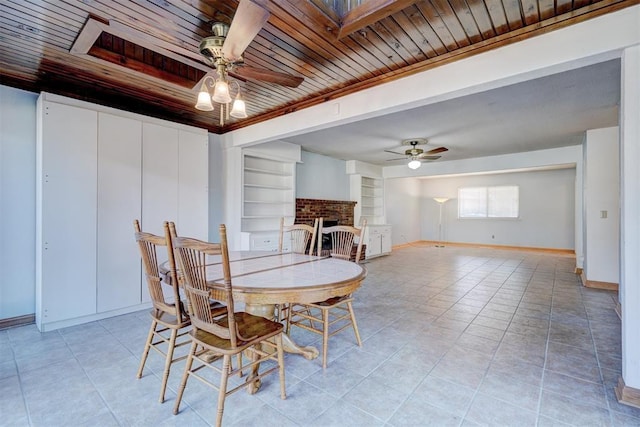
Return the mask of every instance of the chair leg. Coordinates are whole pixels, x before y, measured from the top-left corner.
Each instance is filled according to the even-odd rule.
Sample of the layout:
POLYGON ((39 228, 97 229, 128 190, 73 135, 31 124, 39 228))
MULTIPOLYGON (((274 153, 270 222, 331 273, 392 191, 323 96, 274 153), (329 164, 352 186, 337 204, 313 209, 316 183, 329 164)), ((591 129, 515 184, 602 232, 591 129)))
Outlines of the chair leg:
POLYGON ((292 317, 293 310, 296 304, 292 303, 288 305, 290 306, 289 307, 287 313, 287 315, 285 327, 285 333, 288 334, 290 333, 290 329, 292 317))
POLYGON ((230 367, 230 355, 223 355, 223 365, 221 375, 221 380, 218 397, 217 411, 216 422, 216 427, 220 427, 222 424, 222 420, 224 408, 224 403, 226 396, 226 392, 229 373, 230 367))
POLYGON ((323 369, 326 369, 327 363, 328 339, 329 335, 329 309, 322 309, 323 327, 323 361, 322 363, 323 369))
POLYGON ((281 395, 281 399, 286 399, 285 378, 284 352, 283 347, 283 342, 282 333, 275 337, 275 341, 277 346, 277 353, 279 368, 280 391, 281 395))
POLYGON ((166 353, 165 364, 164 368, 160 394, 159 401, 161 403, 163 403, 165 399, 165 393, 171 366, 173 360, 173 356, 175 348, 175 345, 178 333, 178 329, 172 329, 168 346, 166 353))
POLYGON ((144 348, 139 367, 137 374, 137 378, 140 379, 142 376, 143 370, 149 353, 155 332, 155 328, 157 327, 157 321, 153 320, 150 327, 146 343, 144 348))
POLYGON ((348 302, 347 305, 350 315, 353 329, 355 333, 356 339, 359 346, 362 347, 362 344, 357 325, 354 311, 351 302, 348 302))
POLYGON ((187 358, 183 375, 178 391, 173 411, 174 415, 178 414, 181 401, 187 382, 190 370, 191 370, 193 362, 193 358, 197 348, 197 342, 192 342, 190 350, 187 358))

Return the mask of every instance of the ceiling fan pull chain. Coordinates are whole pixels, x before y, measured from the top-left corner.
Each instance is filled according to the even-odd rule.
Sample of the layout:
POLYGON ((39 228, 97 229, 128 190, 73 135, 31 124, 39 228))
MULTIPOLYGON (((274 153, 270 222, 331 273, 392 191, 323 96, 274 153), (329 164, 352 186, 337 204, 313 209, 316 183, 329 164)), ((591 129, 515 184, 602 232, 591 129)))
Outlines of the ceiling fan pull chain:
POLYGON ((224 105, 226 104, 220 104, 220 126, 224 126, 224 105))

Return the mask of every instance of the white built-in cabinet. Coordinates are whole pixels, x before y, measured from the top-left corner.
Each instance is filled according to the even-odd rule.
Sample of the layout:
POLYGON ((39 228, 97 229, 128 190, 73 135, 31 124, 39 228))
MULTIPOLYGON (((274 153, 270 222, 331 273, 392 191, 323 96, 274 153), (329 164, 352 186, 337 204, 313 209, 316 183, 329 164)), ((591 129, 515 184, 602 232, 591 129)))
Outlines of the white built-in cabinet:
POLYGON ((242 228, 243 232, 259 232, 279 230, 280 218, 284 217, 289 225, 295 218, 295 162, 263 158, 255 155, 243 154, 243 187, 242 228))
POLYGON ((373 224, 371 225, 367 224, 364 237, 364 242, 366 245, 366 258, 370 258, 391 253, 392 248, 391 239, 392 238, 390 225, 379 225, 373 224))
POLYGON ((296 186, 296 163, 301 161, 301 150, 299 145, 278 141, 272 141, 247 148, 225 147, 226 184, 225 199, 225 219, 230 250, 278 250, 280 218, 284 217, 286 224, 291 224, 295 221, 296 186))
POLYGON ((364 236, 364 242, 366 246, 366 258, 370 258, 391 253, 392 248, 391 241, 392 227, 386 223, 384 203, 384 184, 381 167, 358 161, 346 161, 346 171, 350 176, 350 199, 357 202, 354 209, 354 224, 361 224, 366 218, 367 224, 364 236))
POLYGON ((96 313, 97 219, 97 146, 95 142, 97 133, 97 112, 71 106, 42 103, 39 120, 41 124, 38 130, 38 155, 37 160, 36 241, 36 321, 42 331, 46 324, 96 313), (70 127, 71 117, 74 125, 70 127))
POLYGON ((36 324, 42 332, 141 309, 149 304, 148 290, 142 275, 140 256, 133 236, 133 219, 140 219, 143 230, 162 235, 164 220, 176 221, 179 233, 207 240, 208 234, 208 138, 206 131, 43 93, 38 100, 36 267, 36 324))
MULTIPOLYGON (((369 223, 377 223, 379 219, 384 217, 383 179, 360 176, 360 219, 366 218, 369 223)), ((353 180, 354 175, 352 175, 353 180)))
MULTIPOLYGON (((98 116, 99 130, 97 140, 97 242, 96 259, 100 261, 96 265, 97 297, 96 312, 106 312, 123 307, 133 306, 140 303, 140 293, 132 291, 131 279, 140 273, 140 263, 137 248, 131 245, 132 218, 141 218, 141 175, 140 171, 142 142, 140 138, 142 129, 141 121, 100 112, 98 116)), ((48 112, 57 108, 49 105, 48 112)))

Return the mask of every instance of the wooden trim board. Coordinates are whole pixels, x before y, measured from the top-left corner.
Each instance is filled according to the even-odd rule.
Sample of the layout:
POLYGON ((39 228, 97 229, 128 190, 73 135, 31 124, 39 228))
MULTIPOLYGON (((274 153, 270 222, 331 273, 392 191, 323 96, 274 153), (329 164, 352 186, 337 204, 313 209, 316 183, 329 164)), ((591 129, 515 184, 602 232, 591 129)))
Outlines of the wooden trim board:
POLYGON ((619 403, 620 403, 638 408, 640 408, 640 389, 633 388, 626 386, 624 381, 622 377, 620 377, 617 385, 615 388, 615 392, 619 403))
POLYGON ((31 314, 4 319, 0 319, 0 330, 18 326, 21 326, 35 323, 35 314, 31 314))
POLYGON ((581 271, 580 276, 583 286, 589 288, 608 290, 614 291, 618 291, 619 285, 616 283, 598 281, 588 280, 585 275, 583 270, 581 271))
POLYGON ((530 251, 550 253, 552 254, 563 255, 574 257, 576 252, 572 249, 541 248, 537 247, 525 247, 517 246, 499 245, 453 242, 444 242, 425 240, 415 242, 430 245, 441 244, 445 246, 467 247, 486 248, 492 249, 513 250, 530 251))

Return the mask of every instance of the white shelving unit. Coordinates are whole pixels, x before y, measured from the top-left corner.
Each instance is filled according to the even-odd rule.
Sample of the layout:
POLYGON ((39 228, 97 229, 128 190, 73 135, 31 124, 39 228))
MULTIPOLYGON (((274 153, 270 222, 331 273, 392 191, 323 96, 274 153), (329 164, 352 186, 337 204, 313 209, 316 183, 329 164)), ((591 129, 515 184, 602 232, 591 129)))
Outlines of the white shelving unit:
POLYGON ((224 196, 224 221, 227 227, 227 235, 230 250, 277 250, 280 218, 284 217, 289 224, 295 219, 295 206, 296 164, 301 161, 301 146, 282 141, 271 141, 245 148, 232 146, 223 148, 226 178, 224 196))
POLYGON ((360 202, 361 205, 360 214, 361 219, 366 218, 369 223, 377 223, 379 218, 384 217, 383 192, 383 183, 382 179, 371 178, 367 177, 361 177, 360 202))
POLYGON ((369 224, 385 224, 384 199, 384 183, 382 178, 375 178, 354 174, 350 176, 350 191, 351 199, 357 202, 354 211, 354 220, 357 225, 365 218, 369 224))
POLYGON ((366 245, 366 257, 370 258, 391 253, 392 249, 392 227, 386 223, 384 200, 384 181, 380 167, 357 161, 347 161, 346 171, 350 176, 350 193, 351 199, 357 202, 354 211, 354 219, 356 224, 361 224, 363 219, 367 219, 367 225, 364 236, 364 241, 366 245))
POLYGON ((270 231, 278 231, 280 218, 284 216, 289 221, 295 217, 295 163, 263 158, 245 154, 243 160, 242 231, 252 233, 270 231))

